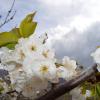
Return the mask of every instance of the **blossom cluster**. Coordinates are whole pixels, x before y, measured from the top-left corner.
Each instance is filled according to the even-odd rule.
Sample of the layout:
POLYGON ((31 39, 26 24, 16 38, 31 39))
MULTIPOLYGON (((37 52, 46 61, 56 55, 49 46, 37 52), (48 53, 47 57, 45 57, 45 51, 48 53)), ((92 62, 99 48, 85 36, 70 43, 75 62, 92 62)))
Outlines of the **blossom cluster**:
POLYGON ((23 38, 19 39, 18 44, 16 45, 14 50, 11 50, 5 47, 0 48, 0 57, 3 68, 7 70, 9 73, 9 74, 11 81, 12 87, 18 91, 19 92, 21 91, 24 96, 28 97, 35 98, 45 92, 42 91, 49 89, 47 88, 50 88, 49 83, 59 83, 59 78, 63 78, 66 80, 68 80, 72 78, 76 75, 77 75, 77 70, 76 72, 77 65, 75 60, 73 60, 66 56, 62 59, 61 63, 58 63, 58 61, 56 57, 55 58, 55 53, 53 49, 49 46, 48 47, 47 41, 46 43, 48 37, 46 33, 39 37, 36 35, 34 35, 34 34, 27 38, 23 38))

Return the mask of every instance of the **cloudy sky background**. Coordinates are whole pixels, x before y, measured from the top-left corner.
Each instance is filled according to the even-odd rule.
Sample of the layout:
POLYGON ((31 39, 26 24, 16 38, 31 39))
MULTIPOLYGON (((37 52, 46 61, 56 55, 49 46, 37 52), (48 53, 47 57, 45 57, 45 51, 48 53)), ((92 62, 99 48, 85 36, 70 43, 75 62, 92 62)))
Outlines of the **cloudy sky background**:
MULTIPOLYGON (((15 16, 13 21, 1 28, 0 31, 9 31, 13 27, 18 26, 21 20, 29 13, 33 11, 37 11, 37 13, 35 19, 38 23, 38 25, 36 33, 43 34, 41 33, 47 32, 49 36, 49 43, 55 48, 56 54, 57 57, 61 58, 66 55, 70 56, 70 57, 75 59, 81 64, 85 66, 91 66, 93 63, 93 61, 91 57, 90 56, 91 52, 93 52, 96 48, 96 46, 100 45, 100 1, 98 0, 54 0, 16 0, 15 4, 14 9, 17 10, 16 16, 15 16)), ((2 19, 0 21, 1 23, 5 16, 13 1, 14 0, 0 0, 0 14, 2 15, 2 19)))

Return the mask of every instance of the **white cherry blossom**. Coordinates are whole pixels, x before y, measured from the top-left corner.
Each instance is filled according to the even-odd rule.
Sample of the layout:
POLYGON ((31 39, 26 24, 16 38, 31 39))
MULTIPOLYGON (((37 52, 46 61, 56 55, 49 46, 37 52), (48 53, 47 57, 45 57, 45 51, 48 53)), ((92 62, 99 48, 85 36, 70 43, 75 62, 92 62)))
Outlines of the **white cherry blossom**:
POLYGON ((22 89, 22 94, 26 97, 31 97, 29 98, 33 99, 37 97, 42 94, 43 94, 44 90, 46 90, 48 86, 48 82, 47 81, 43 81, 40 79, 36 77, 32 77, 29 79, 27 79, 25 83, 21 85, 22 89), (23 86, 23 87, 22 88, 22 86, 23 86))
POLYGON ((42 60, 40 61, 36 61, 32 62, 33 66, 31 67, 33 72, 36 77, 38 77, 43 80, 47 80, 53 82, 59 81, 57 80, 57 76, 56 67, 53 61, 47 60, 42 60))
POLYGON ((100 73, 100 48, 97 48, 99 49, 95 49, 97 50, 91 54, 92 58, 93 56, 94 62, 96 62, 98 66, 97 67, 97 68, 100 73))
POLYGON ((46 42, 47 38, 48 38, 47 34, 44 34, 39 37, 38 36, 33 34, 28 38, 20 38, 17 45, 16 45, 14 50, 10 50, 6 48, 4 48, 0 49, 0 55, 1 63, 7 66, 6 67, 6 68, 9 72, 9 74, 13 88, 17 90, 18 92, 22 91, 23 95, 34 99, 35 98, 42 93, 43 93, 44 89, 47 89, 48 87, 48 83, 57 83, 59 82, 59 78, 63 78, 67 80, 68 80, 77 74, 76 69, 77 68, 76 61, 72 60, 68 57, 64 57, 61 63, 62 63, 61 66, 57 67, 55 63, 57 63, 57 60, 55 56, 55 52, 46 42))
POLYGON ((77 74, 76 70, 75 70, 77 66, 76 63, 76 61, 72 60, 68 57, 64 57, 63 59, 62 66, 58 67, 57 68, 57 73, 58 77, 63 78, 67 80, 71 79, 73 77, 77 74))
POLYGON ((100 64, 100 48, 97 48, 99 49, 95 49, 97 50, 91 54, 91 55, 96 63, 100 64))
POLYGON ((50 47, 46 44, 45 44, 42 49, 41 55, 43 56, 43 59, 55 59, 55 53, 54 49, 50 49, 52 48, 50 47))
POLYGON ((74 70, 77 68, 76 61, 69 58, 70 57, 65 56, 63 59, 63 64, 65 68, 66 66, 66 69, 71 70, 69 71, 74 70))

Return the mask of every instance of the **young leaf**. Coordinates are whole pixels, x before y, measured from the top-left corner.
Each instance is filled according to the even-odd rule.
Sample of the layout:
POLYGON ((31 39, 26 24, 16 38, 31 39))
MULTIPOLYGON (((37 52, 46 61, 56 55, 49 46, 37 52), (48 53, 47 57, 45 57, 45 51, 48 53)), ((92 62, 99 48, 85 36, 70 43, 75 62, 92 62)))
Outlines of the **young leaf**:
POLYGON ((34 18, 36 12, 28 15, 27 15, 25 19, 21 22, 20 27, 20 35, 23 37, 27 37, 34 33, 35 30, 37 25, 37 22, 33 22, 33 18, 34 18))
POLYGON ((86 88, 85 83, 83 86, 82 84, 81 92, 84 96, 86 93, 86 88))
POLYGON ((0 47, 4 46, 11 43, 12 44, 13 43, 17 43, 19 37, 17 35, 10 32, 2 32, 4 33, 0 33, 0 47))
POLYGON ((15 34, 20 38, 21 37, 19 28, 14 28, 9 32, 15 34))
POLYGON ((13 50, 15 47, 16 43, 12 43, 5 45, 6 47, 13 50))

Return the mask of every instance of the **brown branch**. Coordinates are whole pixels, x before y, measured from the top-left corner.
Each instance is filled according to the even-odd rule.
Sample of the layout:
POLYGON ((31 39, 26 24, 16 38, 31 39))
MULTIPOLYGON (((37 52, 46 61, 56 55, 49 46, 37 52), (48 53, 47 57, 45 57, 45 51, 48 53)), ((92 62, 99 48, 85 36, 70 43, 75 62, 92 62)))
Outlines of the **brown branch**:
POLYGON ((90 78, 92 77, 90 76, 93 76, 95 74, 97 65, 95 63, 95 65, 85 71, 80 75, 73 79, 67 82, 62 83, 58 85, 58 86, 51 90, 46 94, 45 95, 38 98, 35 100, 54 100, 59 97, 73 89, 84 82, 90 78))
POLYGON ((15 0, 14 0, 11 6, 11 7, 8 12, 3 23, 0 24, 0 29, 2 27, 7 23, 11 21, 14 17, 16 13, 16 11, 14 11, 14 12, 11 17, 10 15, 12 12, 15 2, 15 0), (9 19, 9 17, 10 17, 10 18, 9 19))
POLYGON ((13 91, 6 92, 6 94, 17 93, 19 93, 15 90, 11 90, 13 91))

